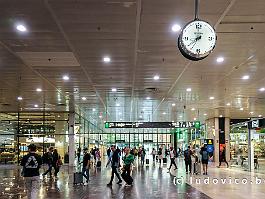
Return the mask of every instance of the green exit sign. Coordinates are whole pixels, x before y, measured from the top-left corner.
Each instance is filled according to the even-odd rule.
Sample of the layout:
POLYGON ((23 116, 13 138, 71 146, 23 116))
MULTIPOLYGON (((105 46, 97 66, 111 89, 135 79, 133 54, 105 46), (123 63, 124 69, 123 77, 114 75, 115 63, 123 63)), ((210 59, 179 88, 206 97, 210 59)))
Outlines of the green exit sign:
POLYGON ((195 128, 198 129, 200 128, 200 121, 196 121, 195 124, 195 128))
POLYGON ((105 124, 105 128, 109 128, 109 123, 107 121, 105 124))

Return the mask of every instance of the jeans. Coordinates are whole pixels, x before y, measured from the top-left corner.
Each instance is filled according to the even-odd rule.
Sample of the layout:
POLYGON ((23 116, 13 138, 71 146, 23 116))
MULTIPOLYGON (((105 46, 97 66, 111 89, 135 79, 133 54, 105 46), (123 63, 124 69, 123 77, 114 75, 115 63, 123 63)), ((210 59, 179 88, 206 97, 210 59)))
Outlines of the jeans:
POLYGON ((35 176, 33 177, 24 177, 25 181, 25 183, 27 191, 27 195, 28 199, 36 199, 38 198, 37 194, 38 196, 39 182, 39 176, 35 176))
POLYGON ((88 182, 89 178, 89 169, 88 169, 85 167, 83 167, 82 170, 82 175, 85 177, 87 182, 88 182))
POLYGON ((175 162, 175 158, 170 158, 171 161, 169 169, 170 170, 173 164, 175 167, 176 170, 177 168, 177 166, 175 162))
POLYGON ((189 171, 191 174, 191 168, 192 162, 190 161, 185 160, 186 172, 188 172, 188 168, 189 166, 189 171))
POLYGON ((51 173, 52 169, 52 166, 53 168, 52 164, 48 164, 48 170, 42 174, 45 175, 48 173, 50 173, 50 176, 52 176, 52 171, 51 173))
POLYGON ((119 180, 120 181, 122 181, 120 176, 118 172, 117 171, 117 167, 116 166, 112 166, 112 172, 111 176, 110 185, 112 183, 114 178, 114 173, 119 180))

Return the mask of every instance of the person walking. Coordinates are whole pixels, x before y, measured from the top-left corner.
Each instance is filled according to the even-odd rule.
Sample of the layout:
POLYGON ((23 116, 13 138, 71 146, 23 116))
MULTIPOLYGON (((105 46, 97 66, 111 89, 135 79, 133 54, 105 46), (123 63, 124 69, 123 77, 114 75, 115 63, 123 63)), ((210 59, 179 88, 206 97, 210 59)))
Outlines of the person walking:
POLYGON ((170 165, 169 169, 168 167, 169 173, 172 166, 173 164, 175 166, 175 170, 178 169, 177 164, 176 166, 175 159, 176 153, 173 147, 170 147, 170 152, 169 152, 171 163, 170 161, 170 165))
POLYGON ((48 152, 44 154, 44 164, 45 162, 48 166, 48 167, 47 171, 42 174, 44 176, 48 174, 49 172, 50 176, 51 177, 52 177, 52 173, 53 161, 53 147, 50 147, 48 152))
POLYGON ((141 165, 144 165, 146 152, 144 148, 145 147, 142 147, 141 154, 141 165))
POLYGON ((125 155, 123 159, 124 164, 123 169, 123 171, 121 175, 126 183, 125 187, 126 186, 131 186, 133 182, 133 180, 130 174, 131 174, 131 166, 134 161, 134 157, 131 153, 130 155, 130 148, 126 147, 124 151, 125 153, 125 155))
POLYGON ((158 153, 158 158, 160 166, 161 166, 161 163, 163 159, 162 148, 159 148, 158 153))
POLYGON ((219 163, 219 167, 220 167, 222 162, 225 162, 227 166, 228 169, 229 165, 227 161, 226 160, 226 150, 225 146, 221 152, 220 151, 219 163))
POLYGON ((201 149, 200 153, 201 155, 201 160, 203 167, 203 175, 208 175, 208 168, 209 154, 207 150, 207 148, 205 144, 201 149))
POLYGON ((60 161, 60 156, 57 151, 57 149, 54 149, 52 156, 53 156, 52 161, 52 166, 54 167, 55 173, 54 171, 54 175, 56 178, 59 171, 61 165, 59 164, 62 164, 58 161, 60 161))
POLYGON ((190 150, 190 146, 188 146, 188 147, 184 152, 184 158, 186 170, 187 175, 189 170, 190 173, 192 173, 191 167, 192 163, 191 154, 192 156, 192 151, 190 150))
POLYGON ((22 171, 22 175, 24 178, 27 191, 27 195, 28 199, 36 199, 38 198, 37 193, 38 195, 39 181, 39 174, 40 176, 39 170, 42 164, 42 159, 40 155, 36 154, 36 149, 37 147, 33 144, 28 145, 29 153, 22 158, 21 165, 23 167, 22 171))
POLYGON ((155 148, 153 148, 151 154, 153 158, 153 162, 155 162, 156 156, 156 152, 155 148))
POLYGON ((111 175, 111 179, 109 183, 108 182, 107 186, 112 186, 112 183, 114 178, 114 174, 115 174, 119 181, 116 183, 118 184, 122 183, 122 180, 117 170, 119 168, 120 160, 119 151, 117 151, 115 146, 113 144, 111 147, 111 152, 110 157, 107 163, 106 167, 111 163, 112 172, 111 175))
POLYGON ((88 183, 89 179, 89 174, 90 164, 91 156, 89 152, 88 153, 88 148, 84 148, 83 152, 84 151, 83 161, 82 174, 86 179, 86 183, 88 183))
POLYGON ((77 154, 78 164, 80 162, 81 150, 80 146, 77 150, 77 154))
POLYGON ((107 155, 109 159, 111 151, 110 147, 107 149, 107 155))

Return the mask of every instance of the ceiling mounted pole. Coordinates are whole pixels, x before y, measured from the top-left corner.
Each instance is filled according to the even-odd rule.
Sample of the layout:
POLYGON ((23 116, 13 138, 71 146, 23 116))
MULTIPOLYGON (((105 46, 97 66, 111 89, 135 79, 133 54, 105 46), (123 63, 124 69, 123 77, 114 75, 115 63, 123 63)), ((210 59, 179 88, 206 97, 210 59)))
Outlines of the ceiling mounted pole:
POLYGON ((199 19, 198 18, 199 8, 199 0, 195 0, 195 20, 199 19))

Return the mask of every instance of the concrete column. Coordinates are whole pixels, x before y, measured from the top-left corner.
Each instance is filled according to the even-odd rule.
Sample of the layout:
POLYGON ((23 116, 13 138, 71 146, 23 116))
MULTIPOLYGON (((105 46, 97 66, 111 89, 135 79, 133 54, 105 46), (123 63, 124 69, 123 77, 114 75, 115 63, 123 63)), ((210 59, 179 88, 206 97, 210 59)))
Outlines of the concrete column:
MULTIPOLYGON (((58 151, 59 155, 63 158, 65 154, 68 150, 68 148, 66 142, 66 135, 55 135, 55 147, 58 151)), ((55 126, 55 133, 58 134, 65 134, 67 129, 65 128, 67 128, 66 121, 65 122, 63 121, 56 121, 55 126)))
POLYGON ((220 144, 219 140, 220 142, 219 137, 219 118, 214 118, 214 162, 217 163, 219 162, 219 149, 220 151, 219 146, 220 148, 219 144, 220 144))
POLYGON ((74 166, 75 156, 75 147, 74 130, 75 118, 75 114, 74 112, 70 112, 69 115, 69 136, 68 134, 69 138, 69 166, 74 166))
POLYGON ((226 148, 226 160, 229 161, 230 161, 230 118, 225 118, 225 132, 226 148))

